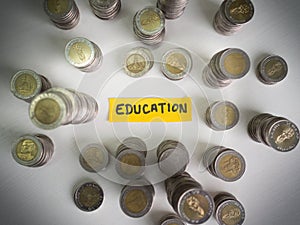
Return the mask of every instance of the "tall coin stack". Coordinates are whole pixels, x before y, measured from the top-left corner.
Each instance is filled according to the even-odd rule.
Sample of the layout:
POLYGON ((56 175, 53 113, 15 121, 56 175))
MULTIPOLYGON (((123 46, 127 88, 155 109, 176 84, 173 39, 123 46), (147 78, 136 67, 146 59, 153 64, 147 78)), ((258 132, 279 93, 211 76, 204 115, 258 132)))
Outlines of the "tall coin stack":
POLYGON ((214 204, 213 199, 208 192, 203 190, 201 185, 187 173, 186 172, 182 173, 182 174, 168 178, 165 182, 165 184, 168 200, 170 204, 173 208, 176 213, 186 222, 192 224, 201 224, 207 221, 212 215, 214 211, 214 204))
POLYGON ((214 18, 214 22, 213 23, 215 29, 218 33, 228 36, 226 35, 231 35, 238 31, 243 25, 251 20, 254 14, 254 7, 251 1, 249 0, 227 0, 223 1, 219 9, 214 18))
POLYGON ((79 21, 80 17, 79 9, 74 1, 75 0, 45 0, 44 3, 44 9, 46 13, 49 17, 52 22, 59 28, 67 30, 67 29, 71 29, 77 25, 79 21))
POLYGON ((24 135, 17 139, 14 143, 12 147, 12 154, 15 161, 24 166, 33 167, 40 167, 46 164, 51 158, 53 154, 54 150, 54 145, 52 141, 48 136, 41 134, 36 134, 32 135, 28 134, 29 135, 24 135))
POLYGON ((135 15, 133 21, 133 28, 134 32, 139 40, 140 40, 144 43, 150 45, 154 45, 159 43, 163 40, 165 33, 165 18, 163 13, 160 9, 153 7, 147 7, 143 9, 138 11, 135 15))
POLYGON ((31 103, 29 109, 29 113, 31 121, 38 127, 44 129, 53 129, 58 127, 62 125, 71 124, 76 124, 85 123, 92 120, 96 117, 98 110, 98 104, 94 98, 83 93, 77 92, 73 90, 61 88, 52 88, 39 95, 34 98, 31 103))
POLYGON ((285 118, 281 117, 274 116, 270 114, 266 113, 262 113, 252 118, 248 125, 248 134, 254 141, 263 143, 268 146, 269 146, 278 151, 283 152, 287 152, 293 150, 297 145, 299 141, 299 131, 296 125, 292 122, 285 118))
POLYGON ((94 14, 101 19, 106 20, 112 19, 116 17, 116 15, 120 12, 121 6, 121 0, 89 0, 90 5, 94 14))
POLYGON ((183 14, 186 7, 189 1, 190 0, 157 0, 157 7, 161 9, 163 12, 167 20, 168 19, 175 19, 179 17, 183 14))
POLYGON ((228 48, 217 53, 213 56, 209 63, 205 68, 203 72, 203 80, 206 85, 212 88, 220 88, 225 87, 231 84, 232 80, 239 79, 245 76, 249 72, 250 66, 250 59, 248 55, 242 50, 237 48, 228 48))
POLYGON ((25 101, 30 102, 34 97, 48 89, 51 88, 51 84, 49 80, 45 77, 31 70, 24 69, 26 70, 21 70, 16 73, 12 78, 10 84, 11 84, 10 88, 12 93, 18 98, 25 101))

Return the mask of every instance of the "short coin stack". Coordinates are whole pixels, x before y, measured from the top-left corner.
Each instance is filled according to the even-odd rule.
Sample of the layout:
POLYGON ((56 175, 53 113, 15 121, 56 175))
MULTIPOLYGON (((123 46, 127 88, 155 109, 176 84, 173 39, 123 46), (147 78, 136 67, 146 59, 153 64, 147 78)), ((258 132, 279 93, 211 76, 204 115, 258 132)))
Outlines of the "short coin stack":
POLYGON ((121 0, 89 0, 90 5, 94 14, 101 19, 106 20, 112 19, 116 17, 116 15, 120 12, 121 6, 121 0))
POLYGON ((218 12, 216 13, 213 24, 216 31, 221 34, 226 35, 231 35, 238 31, 243 25, 251 20, 254 14, 254 7, 251 1, 249 0, 227 0, 223 1, 218 12))
POLYGON ((269 146, 278 151, 283 152, 287 152, 293 150, 297 145, 299 141, 299 131, 296 125, 292 122, 285 118, 276 116, 266 113, 262 113, 252 118, 248 125, 248 134, 254 141, 263 143, 268 146, 269 146))
POLYGON ((257 68, 257 76, 259 80, 263 83, 268 85, 272 85, 277 83, 281 81, 286 77, 288 70, 288 66, 285 60, 281 57, 277 55, 270 55, 261 60, 257 68))
POLYGON ((157 7, 161 9, 164 13, 165 17, 168 19, 175 19, 179 17, 183 14, 186 7, 189 1, 190 0, 157 0, 157 7))
POLYGON ((228 86, 234 79, 239 79, 245 76, 249 72, 250 66, 250 61, 249 57, 243 50, 236 48, 229 48, 215 54, 212 58, 207 66, 204 70, 203 77, 204 83, 208 86, 212 88, 220 88, 228 86))
POLYGON ((30 104, 29 113, 31 121, 38 127, 44 129, 53 129, 58 127, 62 125, 71 124, 76 124, 85 123, 95 118, 98 112, 98 104, 94 98, 83 93, 77 92, 70 89, 58 88, 51 88, 35 97, 30 104))
POLYGON ((46 13, 54 24, 59 28, 67 30, 67 29, 71 29, 77 25, 79 21, 80 17, 79 9, 74 1, 75 0, 45 0, 44 3, 44 9, 46 13))
POLYGON ((51 158, 53 154, 54 150, 54 145, 51 139, 48 137, 44 135, 40 134, 31 135, 27 134, 29 135, 24 135, 17 139, 14 143, 12 147, 12 154, 15 161, 24 166, 33 167, 40 167, 46 164, 51 158))
POLYGON ((185 224, 178 215, 174 214, 169 214, 167 215, 162 218, 161 217, 160 224, 161 225, 185 225, 185 224))
POLYGON ((146 7, 146 8, 139 10, 135 15, 133 19, 133 28, 134 32, 140 41, 141 41, 146 44, 150 45, 154 45, 159 43, 163 40, 165 32, 165 18, 163 13, 160 9, 153 7, 146 7))

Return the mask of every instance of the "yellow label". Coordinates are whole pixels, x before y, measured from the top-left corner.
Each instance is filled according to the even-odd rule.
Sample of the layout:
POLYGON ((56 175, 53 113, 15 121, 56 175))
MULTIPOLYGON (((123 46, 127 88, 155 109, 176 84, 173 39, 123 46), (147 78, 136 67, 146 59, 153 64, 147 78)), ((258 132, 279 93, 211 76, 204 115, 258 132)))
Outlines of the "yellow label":
POLYGON ((192 105, 191 98, 187 97, 183 98, 109 98, 109 121, 112 122, 175 122, 192 121, 192 105))

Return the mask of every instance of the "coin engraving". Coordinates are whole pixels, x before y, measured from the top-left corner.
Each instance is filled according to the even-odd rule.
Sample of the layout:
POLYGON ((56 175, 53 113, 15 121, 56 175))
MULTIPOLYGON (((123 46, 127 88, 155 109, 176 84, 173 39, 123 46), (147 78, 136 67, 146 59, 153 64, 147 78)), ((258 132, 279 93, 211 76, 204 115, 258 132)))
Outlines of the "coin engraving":
POLYGON ((19 142, 16 147, 16 154, 18 158, 24 161, 30 161, 34 159, 37 156, 38 148, 36 144, 33 140, 27 139, 26 139, 19 142))
POLYGON ((27 96, 26 97, 31 95, 34 94, 35 91, 37 87, 37 82, 34 77, 29 74, 21 74, 15 81, 15 86, 16 92, 23 96, 27 96))
POLYGON ((129 71, 133 73, 138 73, 142 72, 145 68, 146 66, 146 62, 144 57, 139 54, 133 54, 129 56, 126 61, 126 66, 129 71))
POLYGON ((284 67, 281 62, 280 62, 277 60, 271 60, 266 64, 265 69, 266 67, 266 73, 269 77, 273 77, 276 78, 281 76, 285 73, 284 68, 284 67))
POLYGON ((246 0, 232 0, 230 5, 229 8, 229 15, 235 20, 239 22, 243 22, 243 23, 248 21, 252 18, 253 14, 253 8, 252 3, 246 0))
POLYGON ((69 51, 69 56, 72 61, 77 64, 85 63, 86 62, 90 59, 92 55, 92 51, 90 47, 86 44, 81 42, 77 42, 72 45, 69 51))
POLYGON ((197 213, 199 217, 203 217, 205 214, 204 210, 200 205, 200 203, 198 199, 193 196, 189 196, 191 197, 188 197, 186 201, 187 201, 187 205, 188 205, 190 209, 197 213))
POLYGON ((185 70, 187 66, 187 61, 184 55, 183 55, 179 53, 172 53, 174 54, 170 54, 166 59, 166 66, 167 70, 173 74, 179 74, 185 71, 185 70))
POLYGON ((238 224, 241 221, 242 217, 241 219, 242 214, 240 209, 234 205, 226 205, 222 210, 221 216, 221 220, 227 225, 234 225, 238 224))
POLYGON ((245 57, 242 54, 238 53, 232 53, 225 57, 224 62, 224 66, 226 71, 232 75, 238 76, 238 75, 242 74, 245 70, 247 65, 245 57))
POLYGON ((230 9, 230 13, 233 15, 246 14, 250 12, 250 8, 247 4, 243 4, 235 8, 230 9))
POLYGON ((242 168, 241 162, 239 158, 233 155, 229 154, 222 157, 219 164, 220 172, 227 178, 234 178, 238 176, 239 175, 242 168))
POLYGON ((34 114, 36 118, 40 123, 47 124, 51 124, 57 121, 59 117, 61 112, 59 104, 54 100, 49 98, 44 98, 46 99, 41 99, 36 105, 35 109, 34 110, 34 114))
POLYGON ((124 173, 132 175, 138 173, 140 169, 141 165, 141 161, 139 157, 135 154, 129 154, 131 153, 127 154, 126 154, 120 158, 121 165, 120 166, 121 169, 124 173))
POLYGON ((104 197, 103 191, 101 187, 98 184, 94 183, 86 183, 82 185, 75 191, 74 198, 76 204, 81 210, 86 211, 92 211, 98 208, 102 205, 104 197))
POLYGON ((128 210, 133 213, 138 213, 142 211, 146 208, 147 204, 147 198, 145 193, 141 190, 136 189, 128 192, 125 197, 125 205, 128 210))
POLYGON ((161 21, 160 17, 155 11, 151 10, 147 10, 143 12, 140 17, 141 25, 144 30, 149 31, 149 32, 154 31, 160 27, 161 21))
POLYGON ((287 140, 291 139, 293 136, 294 138, 295 132, 291 127, 287 127, 289 128, 284 129, 282 133, 283 134, 281 134, 276 138, 275 142, 276 144, 280 144, 287 140))
POLYGON ((68 0, 48 0, 48 5, 47 3, 48 9, 49 11, 55 14, 60 14, 66 12, 68 8, 68 4, 69 4, 68 0))
POLYGON ((215 120, 220 124, 224 126, 229 126, 233 124, 235 122, 236 118, 235 112, 233 108, 229 106, 225 105, 220 105, 220 107, 217 107, 215 112, 214 115, 215 120))
POLYGON ((207 199, 203 196, 199 194, 192 194, 194 195, 190 195, 185 201, 183 207, 183 211, 188 219, 191 220, 198 220, 203 219, 206 215, 208 211, 209 207, 209 203, 207 199))

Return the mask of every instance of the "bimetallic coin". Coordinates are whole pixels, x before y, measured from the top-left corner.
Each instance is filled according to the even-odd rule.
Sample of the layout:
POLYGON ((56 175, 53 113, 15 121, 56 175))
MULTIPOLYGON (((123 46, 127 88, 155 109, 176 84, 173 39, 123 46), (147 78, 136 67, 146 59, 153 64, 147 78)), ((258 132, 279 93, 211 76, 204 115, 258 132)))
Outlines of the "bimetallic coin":
POLYGON ((79 186, 76 190, 74 194, 74 201, 77 207, 82 210, 85 211, 89 212, 93 211, 97 209, 102 205, 104 197, 104 194, 102 189, 97 183, 93 182, 88 182, 79 186))
POLYGON ((169 50, 165 53, 164 54, 162 58, 161 69, 164 75, 168 78, 172 80, 178 80, 182 79, 189 74, 192 68, 192 58, 189 52, 186 50, 182 48, 177 48, 169 50))
POLYGON ((160 225, 186 225, 181 219, 178 215, 174 214, 169 214, 161 218, 160 223, 160 225))
POLYGON ((157 7, 161 9, 163 12, 167 20, 168 19, 174 19, 178 18, 183 14, 186 7, 189 1, 187 0, 157 0, 157 7))
POLYGON ((94 14, 99 18, 105 20, 109 20, 115 18, 120 11, 121 7, 121 0, 89 0, 90 5, 94 14))
POLYGON ((103 147, 97 144, 90 144, 85 147, 82 151, 80 155, 79 160, 81 165, 86 171, 91 172, 98 172, 106 168, 109 162, 109 156, 107 150, 103 147))
POLYGON ((242 24, 246 23, 251 20, 254 14, 254 7, 251 1, 249 0, 227 0, 225 4, 225 15, 228 20, 234 24, 242 24))

